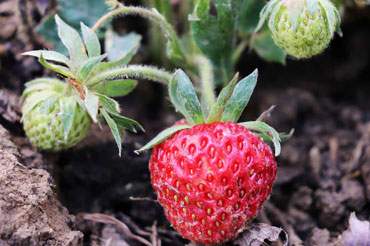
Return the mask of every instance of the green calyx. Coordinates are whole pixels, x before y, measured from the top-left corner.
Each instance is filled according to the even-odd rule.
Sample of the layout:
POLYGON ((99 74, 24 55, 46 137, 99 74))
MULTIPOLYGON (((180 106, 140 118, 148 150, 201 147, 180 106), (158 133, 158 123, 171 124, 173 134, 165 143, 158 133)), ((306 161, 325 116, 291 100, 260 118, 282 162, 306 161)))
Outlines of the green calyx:
POLYGON ((276 44, 291 56, 297 58, 307 58, 321 53, 329 44, 333 36, 335 30, 341 37, 340 22, 340 18, 339 13, 335 6, 328 0, 270 0, 262 10, 260 14, 260 21, 257 26, 256 31, 260 30, 266 21, 272 33, 272 37, 276 44))
MULTIPOLYGON (((227 86, 222 89, 215 103, 211 106, 208 116, 203 110, 195 90, 188 76, 181 70, 177 70, 174 74, 169 85, 169 93, 171 101, 177 111, 183 115, 188 123, 187 125, 177 125, 169 128, 161 132, 152 140, 136 152, 145 151, 164 141, 178 131, 190 128, 195 125, 202 124, 209 124, 215 122, 237 122, 243 111, 247 105, 256 85, 258 74, 257 69, 242 80, 238 81, 238 74, 231 80, 227 86)), ((281 137, 285 139, 289 138, 293 132, 287 135, 277 133, 277 131, 261 120, 271 112, 271 108, 255 121, 240 123, 239 124, 256 133, 266 142, 271 142, 275 147, 275 155, 280 155, 280 145, 281 137)))
MULTIPOLYGON (((102 53, 99 39, 93 30, 81 23, 82 39, 77 31, 68 25, 56 14, 55 18, 58 28, 58 33, 60 38, 69 51, 69 57, 55 51, 41 50, 30 51, 22 54, 38 57, 41 64, 47 68, 52 70, 64 77, 64 81, 56 79, 42 78, 26 83, 26 88, 22 96, 23 100, 23 123, 27 134, 35 145, 41 149, 54 150, 59 150, 71 147, 81 140, 86 134, 91 121, 98 123, 103 119, 108 123, 119 149, 119 155, 121 151, 121 138, 124 129, 136 132, 137 129, 144 130, 138 122, 120 115, 120 108, 118 103, 110 97, 126 95, 131 92, 137 84, 136 80, 128 79, 126 74, 116 74, 123 69, 130 70, 130 66, 126 66, 139 47, 140 35, 127 35, 125 40, 126 47, 121 47, 121 52, 116 53, 113 61, 103 62, 107 55, 102 53), (36 137, 39 130, 31 127, 35 122, 39 122, 45 130, 44 122, 49 122, 56 127, 55 119, 60 125, 55 135, 47 134, 49 140, 53 136, 58 138, 54 145, 36 137), (71 132, 77 129, 80 122, 78 117, 82 117, 84 122, 89 122, 85 128, 79 129, 83 134, 77 135, 71 132), (40 122, 37 118, 49 120, 40 122), (94 82, 98 77, 102 82, 94 82), (27 130, 33 128, 32 132, 27 130)), ((140 66, 135 66, 138 70, 147 68, 140 66)), ((141 76, 136 74, 132 77, 137 78, 141 76)))

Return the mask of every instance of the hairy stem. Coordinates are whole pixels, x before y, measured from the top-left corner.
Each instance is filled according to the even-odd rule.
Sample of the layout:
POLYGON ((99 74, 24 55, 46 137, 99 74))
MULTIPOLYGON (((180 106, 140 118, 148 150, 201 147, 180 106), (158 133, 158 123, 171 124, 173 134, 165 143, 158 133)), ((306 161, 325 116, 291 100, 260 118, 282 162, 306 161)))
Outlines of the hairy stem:
POLYGON ((202 94, 205 98, 205 100, 209 108, 213 107, 212 106, 216 101, 214 84, 213 67, 210 61, 205 57, 201 55, 197 55, 194 59, 199 72, 202 91, 202 94))
POLYGON ((133 65, 123 67, 119 67, 114 69, 108 70, 90 78, 86 83, 88 87, 92 87, 98 84, 113 80, 133 78, 134 79, 147 79, 162 83, 168 85, 172 76, 172 74, 163 70, 151 66, 133 65))
POLYGON ((185 56, 180 45, 176 32, 173 28, 159 12, 154 9, 152 10, 140 7, 120 5, 118 8, 106 14, 99 19, 93 27, 92 30, 96 31, 109 20, 115 17, 129 15, 138 15, 144 18, 146 18, 158 24, 166 37, 171 43, 174 50, 179 53, 182 58, 185 59, 185 56))

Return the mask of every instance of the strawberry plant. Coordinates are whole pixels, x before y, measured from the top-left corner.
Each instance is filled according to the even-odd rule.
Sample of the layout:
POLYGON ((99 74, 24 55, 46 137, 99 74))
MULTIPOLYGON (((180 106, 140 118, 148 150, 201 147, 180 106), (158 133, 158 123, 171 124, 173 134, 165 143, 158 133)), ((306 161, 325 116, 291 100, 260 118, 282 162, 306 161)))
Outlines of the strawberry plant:
POLYGON ((120 114, 121 109, 116 101, 110 97, 122 96, 131 92, 138 82, 126 78, 146 78, 165 83, 169 80, 170 74, 152 67, 135 65, 126 66, 138 48, 138 44, 134 42, 131 47, 126 47, 122 57, 117 57, 115 61, 102 62, 107 55, 101 53, 101 47, 97 36, 93 30, 81 23, 83 42, 77 31, 68 25, 56 14, 55 19, 57 24, 59 37, 69 52, 69 58, 60 53, 54 51, 38 50, 25 52, 23 55, 39 57, 39 62, 45 67, 58 73, 62 79, 44 78, 36 79, 27 83, 23 96, 22 119, 25 131, 31 142, 40 149, 52 151, 57 151, 71 147, 80 141, 86 136, 91 122, 99 123, 104 119, 110 128, 121 153, 121 135, 124 129, 136 132, 137 129, 142 129, 139 123, 120 114))

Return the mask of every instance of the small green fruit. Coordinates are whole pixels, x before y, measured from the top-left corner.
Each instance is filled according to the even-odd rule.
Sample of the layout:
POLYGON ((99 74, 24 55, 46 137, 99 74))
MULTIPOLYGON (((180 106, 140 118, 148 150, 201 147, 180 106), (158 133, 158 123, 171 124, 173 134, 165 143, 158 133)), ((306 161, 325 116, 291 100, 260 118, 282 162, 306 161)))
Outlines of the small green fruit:
POLYGON ((51 81, 49 85, 45 84, 41 90, 33 91, 29 94, 25 94, 25 101, 23 105, 23 127, 31 143, 39 149, 50 151, 57 151, 69 148, 81 141, 87 135, 91 122, 90 117, 84 108, 81 107, 76 101, 76 96, 67 96, 59 92, 61 88, 66 87, 66 83, 58 82, 57 87, 52 84, 56 82, 51 81), (73 120, 68 120, 68 117, 73 117, 73 120), (65 131, 65 125, 67 125, 68 131, 65 131), (43 100, 39 99, 46 98, 43 100))
POLYGON ((340 33, 339 25, 340 19, 338 12, 334 5, 328 0, 271 0, 266 7, 261 13, 262 22, 269 15, 268 25, 272 33, 272 37, 276 44, 291 56, 297 58, 308 58, 321 53, 329 44, 333 37, 335 29, 340 33))

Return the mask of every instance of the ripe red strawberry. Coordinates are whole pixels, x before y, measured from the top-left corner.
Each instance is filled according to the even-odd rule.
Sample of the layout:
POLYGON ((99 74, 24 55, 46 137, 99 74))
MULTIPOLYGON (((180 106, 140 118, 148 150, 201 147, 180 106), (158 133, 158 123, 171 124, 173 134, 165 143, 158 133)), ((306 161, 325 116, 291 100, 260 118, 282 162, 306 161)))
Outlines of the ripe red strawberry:
POLYGON ((150 168, 152 184, 157 194, 159 202, 164 208, 165 213, 174 228, 184 237, 193 241, 208 244, 215 244, 224 242, 234 239, 258 213, 263 203, 271 193, 272 186, 276 177, 277 167, 272 150, 264 141, 273 142, 276 156, 280 153, 280 136, 272 127, 261 121, 269 112, 264 113, 257 121, 236 123, 243 110, 247 104, 256 84, 257 76, 257 71, 237 83, 236 77, 221 91, 217 101, 208 107, 209 113, 204 113, 189 78, 181 71, 177 71, 171 80, 169 87, 170 98, 177 110, 183 114, 186 120, 177 121, 174 126, 163 131, 138 151, 146 150, 154 147, 150 162, 150 168))
POLYGON ((154 147, 150 162, 150 169, 153 186, 157 193, 159 201, 164 208, 166 216, 171 223, 184 237, 200 243, 211 244, 224 242, 233 239, 246 225, 248 221, 256 216, 266 198, 270 195, 272 186, 276 176, 277 166, 271 148, 257 136, 244 127, 232 122, 223 123, 215 122, 216 123, 196 125, 189 129, 179 131, 164 142, 154 147))

